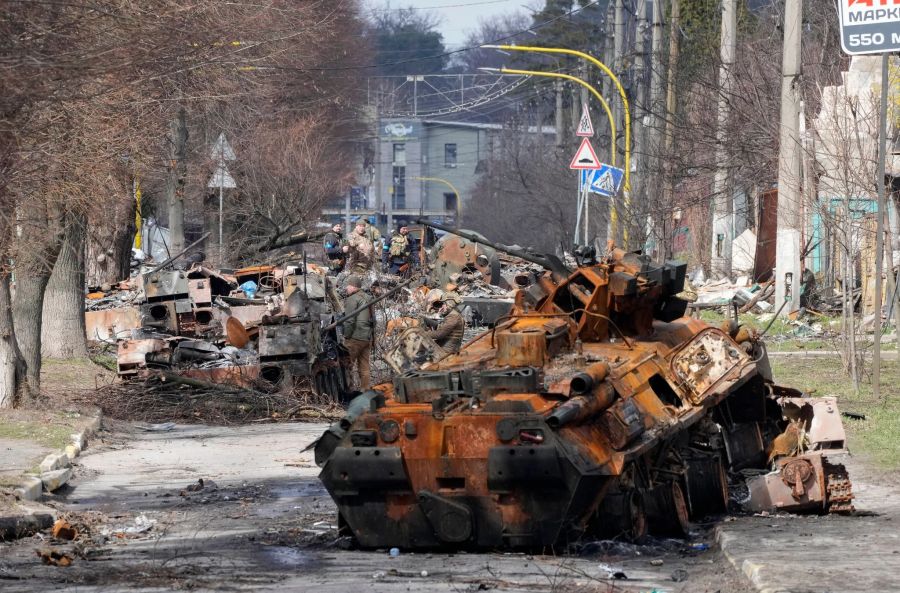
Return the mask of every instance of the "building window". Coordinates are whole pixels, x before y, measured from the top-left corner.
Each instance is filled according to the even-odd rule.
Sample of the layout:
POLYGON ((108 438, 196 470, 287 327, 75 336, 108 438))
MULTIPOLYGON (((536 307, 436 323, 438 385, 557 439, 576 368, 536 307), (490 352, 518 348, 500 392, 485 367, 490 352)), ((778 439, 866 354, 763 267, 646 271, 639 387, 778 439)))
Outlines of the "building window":
POLYGON ((444 145, 444 161, 445 167, 451 168, 455 168, 457 165, 457 144, 453 143, 448 143, 444 145))
POLYGON ((455 213, 457 209, 457 201, 455 193, 444 193, 445 210, 449 212, 455 213))
POLYGON ((393 209, 404 209, 405 205, 406 189, 405 166, 394 166, 393 170, 392 198, 393 209))
POLYGON ((398 143, 393 145, 393 161, 392 161, 395 166, 402 166, 406 165, 406 158, 405 143, 398 143))

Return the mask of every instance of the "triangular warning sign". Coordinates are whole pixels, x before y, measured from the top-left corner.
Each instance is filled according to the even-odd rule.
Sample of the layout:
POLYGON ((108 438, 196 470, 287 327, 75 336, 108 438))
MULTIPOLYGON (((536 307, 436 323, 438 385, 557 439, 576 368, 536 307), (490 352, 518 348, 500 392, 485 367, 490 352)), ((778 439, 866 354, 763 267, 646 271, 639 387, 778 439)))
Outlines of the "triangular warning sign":
POLYGON ((584 137, 578 150, 570 163, 569 168, 577 170, 584 169, 596 169, 600 167, 600 162, 588 138, 584 137))
POLYGON ((209 188, 225 188, 229 189, 237 187, 234 179, 223 162, 218 167, 211 177, 208 184, 209 188))
POLYGON ((233 161, 237 159, 233 149, 225 136, 224 132, 221 132, 211 152, 211 159, 221 162, 224 161, 233 161))
POLYGON ((576 132, 576 136, 583 137, 592 137, 594 134, 594 129, 587 104, 583 104, 582 112, 576 132))

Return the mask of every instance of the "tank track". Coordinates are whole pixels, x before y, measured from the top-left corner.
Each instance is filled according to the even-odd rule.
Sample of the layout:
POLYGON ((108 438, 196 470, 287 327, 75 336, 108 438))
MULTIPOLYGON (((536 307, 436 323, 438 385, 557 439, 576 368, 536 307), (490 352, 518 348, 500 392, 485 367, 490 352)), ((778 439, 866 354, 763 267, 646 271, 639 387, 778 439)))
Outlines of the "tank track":
POLYGON ((852 485, 847 471, 843 464, 831 463, 823 459, 823 467, 825 472, 826 492, 826 504, 827 512, 833 514, 846 514, 854 512, 855 508, 852 502, 854 497, 852 490, 852 485))

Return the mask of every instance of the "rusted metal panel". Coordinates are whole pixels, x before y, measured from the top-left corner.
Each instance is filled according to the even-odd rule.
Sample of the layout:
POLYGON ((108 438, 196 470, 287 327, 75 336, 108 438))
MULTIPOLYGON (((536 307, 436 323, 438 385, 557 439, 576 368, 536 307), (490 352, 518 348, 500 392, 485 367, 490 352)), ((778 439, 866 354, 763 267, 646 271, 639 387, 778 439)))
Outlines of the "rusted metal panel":
POLYGON ((318 352, 319 338, 317 325, 310 323, 292 323, 283 325, 260 325, 259 330, 259 353, 261 361, 274 358, 304 360, 311 362, 318 352))
POLYGON ((826 507, 826 481, 822 453, 811 453, 802 456, 785 458, 778 462, 776 470, 762 476, 757 476, 748 482, 750 493, 749 501, 744 505, 752 512, 768 511, 787 511, 791 512, 810 511, 823 512, 826 507))
POLYGON ((117 356, 118 375, 125 375, 135 374, 140 369, 146 367, 148 355, 154 355, 162 357, 171 354, 170 341, 151 337, 150 339, 138 339, 122 340, 118 343, 117 356))
POLYGON ((213 314, 216 321, 223 326, 229 316, 236 318, 246 327, 258 325, 262 318, 268 311, 267 305, 243 305, 230 307, 227 310, 217 307, 213 309, 213 314))
POLYGON ((91 311, 85 311, 86 338, 90 342, 111 341, 130 335, 131 331, 141 327, 141 316, 137 307, 130 306, 121 308, 91 311))
POLYGON ((753 276, 754 282, 764 282, 771 279, 776 260, 778 193, 778 189, 773 189, 760 194, 758 207, 759 217, 759 224, 753 276))
POLYGON ((188 280, 189 297, 195 306, 207 306, 211 304, 212 300, 212 294, 210 282, 207 278, 202 279, 192 279, 188 280))
POLYGON ((162 270, 157 272, 143 276, 143 288, 145 297, 148 302, 163 300, 174 299, 180 297, 187 297, 189 293, 188 281, 186 272, 177 270, 162 270))

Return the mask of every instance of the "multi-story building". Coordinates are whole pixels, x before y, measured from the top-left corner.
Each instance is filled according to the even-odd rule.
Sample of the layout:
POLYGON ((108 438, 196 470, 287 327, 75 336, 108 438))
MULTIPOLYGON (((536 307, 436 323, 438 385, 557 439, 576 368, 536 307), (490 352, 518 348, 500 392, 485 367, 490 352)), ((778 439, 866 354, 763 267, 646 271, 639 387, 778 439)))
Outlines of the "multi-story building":
MULTIPOLYGON (((479 123, 407 118, 381 118, 377 120, 374 142, 373 170, 368 171, 369 184, 357 186, 342 201, 336 201, 323 211, 324 216, 332 221, 347 217, 364 216, 384 230, 394 229, 399 225, 422 217, 452 225, 460 216, 465 217, 465 207, 480 174, 486 170, 489 157, 499 139, 503 125, 491 123, 479 123)), ((541 132, 552 136, 556 130, 546 126, 541 132)))

